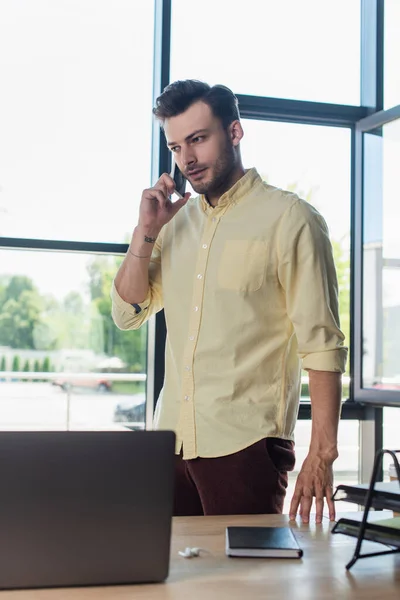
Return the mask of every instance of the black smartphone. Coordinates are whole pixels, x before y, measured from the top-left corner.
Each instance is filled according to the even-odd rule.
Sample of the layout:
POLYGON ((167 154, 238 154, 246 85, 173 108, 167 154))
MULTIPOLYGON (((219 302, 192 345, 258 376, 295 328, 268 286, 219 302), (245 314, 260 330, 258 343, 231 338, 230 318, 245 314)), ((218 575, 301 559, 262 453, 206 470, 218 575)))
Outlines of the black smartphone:
POLYGON ((183 198, 186 188, 186 179, 182 173, 177 165, 173 156, 172 157, 172 162, 170 176, 174 180, 175 184, 175 193, 179 198, 183 198))

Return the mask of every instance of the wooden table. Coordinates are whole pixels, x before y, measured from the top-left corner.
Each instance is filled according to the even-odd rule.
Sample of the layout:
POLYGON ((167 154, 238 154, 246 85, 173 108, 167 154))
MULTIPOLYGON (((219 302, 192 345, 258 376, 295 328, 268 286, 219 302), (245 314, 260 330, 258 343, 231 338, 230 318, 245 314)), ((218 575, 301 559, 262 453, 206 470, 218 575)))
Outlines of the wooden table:
MULTIPOLYGON (((225 556, 225 528, 229 525, 264 525, 277 526, 289 523, 286 515, 253 515, 249 516, 189 517, 174 518, 171 551, 170 575, 165 583, 129 586, 0 591, 0 600, 215 600, 245 600, 249 599, 278 600, 400 600, 400 554, 360 559, 348 573, 344 567, 353 554, 356 540, 347 536, 330 533, 331 525, 326 518, 320 526, 312 522, 308 525, 301 524, 299 520, 292 525, 304 553, 303 559, 265 559, 229 558, 225 556), (205 548, 210 552, 190 560, 177 555, 179 550, 183 550, 188 546, 205 548)), ((367 542, 363 551, 384 547, 367 542)))

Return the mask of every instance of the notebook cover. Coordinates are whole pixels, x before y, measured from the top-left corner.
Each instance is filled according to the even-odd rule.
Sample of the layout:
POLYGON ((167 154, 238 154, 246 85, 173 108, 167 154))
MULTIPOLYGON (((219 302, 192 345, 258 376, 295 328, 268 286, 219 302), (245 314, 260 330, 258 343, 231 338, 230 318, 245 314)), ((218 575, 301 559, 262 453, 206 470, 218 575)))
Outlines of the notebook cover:
POLYGON ((301 557, 303 553, 299 546, 293 531, 290 527, 227 527, 226 532, 226 550, 228 555, 233 556, 286 557, 301 557))

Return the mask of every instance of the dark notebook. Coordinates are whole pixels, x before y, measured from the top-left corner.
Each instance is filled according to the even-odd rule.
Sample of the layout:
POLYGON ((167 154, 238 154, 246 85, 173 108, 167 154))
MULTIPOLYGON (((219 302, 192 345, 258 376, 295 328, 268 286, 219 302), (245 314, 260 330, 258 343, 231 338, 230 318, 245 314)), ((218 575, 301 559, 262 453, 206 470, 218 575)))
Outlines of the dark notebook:
POLYGON ((291 527, 227 527, 226 532, 226 553, 228 556, 251 557, 299 558, 304 554, 300 548, 291 527))

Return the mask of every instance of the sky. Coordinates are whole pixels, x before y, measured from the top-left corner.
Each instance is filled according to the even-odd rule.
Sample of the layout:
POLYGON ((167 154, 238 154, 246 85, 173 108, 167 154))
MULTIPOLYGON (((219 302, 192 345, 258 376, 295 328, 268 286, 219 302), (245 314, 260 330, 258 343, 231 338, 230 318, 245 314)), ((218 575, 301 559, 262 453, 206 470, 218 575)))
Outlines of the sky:
MULTIPOLYGON (((0 98, 0 236, 111 242, 125 242, 136 223, 141 191, 153 183, 150 179, 153 40, 153 0, 0 0, 0 79, 3 89, 0 98)), ((338 0, 329 3, 329 14, 322 0, 246 0, 245 7, 241 0, 202 0, 201 9, 198 0, 172 0, 171 79, 192 77, 230 85, 235 92, 338 103, 359 104, 360 0, 338 0)), ((348 235, 350 191, 350 133, 344 129, 244 120, 243 160, 246 167, 256 166, 272 185, 283 187, 295 183, 304 194, 313 189, 312 201, 325 217, 334 240, 348 235)), ((70 254, 0 250, 0 273, 30 273, 42 292, 62 297, 72 289, 85 289, 87 256, 70 254)), ((394 24, 400 22, 400 1, 388 0, 387 71, 388 98, 400 99, 399 88, 392 83, 398 75, 392 59, 397 41, 394 24)), ((385 232, 387 247, 392 238, 398 244, 391 204, 385 232)), ((391 144, 398 153, 400 139, 396 134, 391 144)), ((393 188, 390 177, 385 189, 393 188)))

